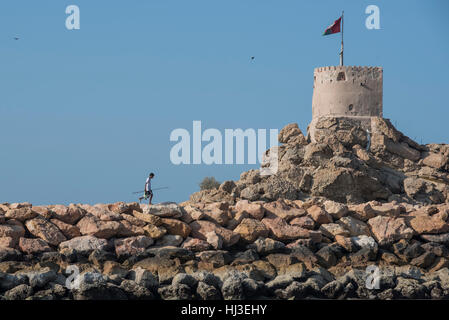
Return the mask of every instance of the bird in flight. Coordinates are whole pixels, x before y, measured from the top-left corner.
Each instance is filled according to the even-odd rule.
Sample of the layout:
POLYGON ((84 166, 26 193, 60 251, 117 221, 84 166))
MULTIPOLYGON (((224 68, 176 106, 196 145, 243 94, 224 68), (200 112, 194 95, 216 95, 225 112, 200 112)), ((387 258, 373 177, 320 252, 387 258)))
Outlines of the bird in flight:
POLYGON ((13 37, 14 40, 19 40, 21 38, 17 37, 13 37))
POLYGON ((252 61, 256 58, 254 56, 251 56, 251 61, 252 61))

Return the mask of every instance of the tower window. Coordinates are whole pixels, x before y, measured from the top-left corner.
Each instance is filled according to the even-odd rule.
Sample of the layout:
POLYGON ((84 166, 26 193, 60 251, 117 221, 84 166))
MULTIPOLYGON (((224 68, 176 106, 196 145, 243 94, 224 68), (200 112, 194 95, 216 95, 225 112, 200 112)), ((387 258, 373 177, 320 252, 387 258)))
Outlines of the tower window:
POLYGON ((348 110, 351 111, 353 110, 353 104, 351 104, 348 106, 348 110))
POLYGON ((345 73, 345 72, 339 72, 337 76, 337 81, 343 81, 341 80, 345 81, 346 80, 345 73))

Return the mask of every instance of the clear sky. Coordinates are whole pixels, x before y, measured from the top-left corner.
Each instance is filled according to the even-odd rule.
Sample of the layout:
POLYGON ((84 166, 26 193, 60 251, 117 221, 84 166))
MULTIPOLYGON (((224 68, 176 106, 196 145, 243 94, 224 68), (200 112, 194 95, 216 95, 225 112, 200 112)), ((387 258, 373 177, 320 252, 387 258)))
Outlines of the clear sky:
POLYGON ((2 0, 0 7, 0 202, 30 201, 35 204, 99 203, 136 200, 133 191, 141 190, 150 170, 156 173, 152 188, 167 186, 171 189, 156 192, 155 202, 187 200, 204 176, 214 176, 220 181, 238 178, 241 172, 258 166, 242 165, 172 165, 168 154, 174 143, 169 141, 171 130, 178 128, 192 129, 192 120, 201 120, 204 128, 267 128, 281 128, 288 123, 297 122, 304 133, 311 118, 313 69, 320 66, 337 65, 340 46, 340 35, 321 36, 324 30, 345 10, 345 64, 384 66, 384 114, 404 133, 422 143, 444 143, 449 141, 448 119, 449 65, 449 1, 376 1, 347 0, 313 1, 283 0, 150 0, 144 1, 66 0, 2 0), (78 5, 81 12, 81 29, 69 31, 65 26, 65 7, 72 4, 78 5), (380 7, 380 30, 367 30, 365 8, 371 3, 380 7))

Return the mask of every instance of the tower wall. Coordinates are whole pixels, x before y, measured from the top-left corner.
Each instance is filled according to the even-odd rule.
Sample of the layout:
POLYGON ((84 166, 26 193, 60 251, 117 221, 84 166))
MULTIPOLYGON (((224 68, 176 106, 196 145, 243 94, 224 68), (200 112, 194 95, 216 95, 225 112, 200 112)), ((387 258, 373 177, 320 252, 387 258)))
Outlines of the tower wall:
POLYGON ((312 102, 312 115, 314 119, 324 116, 332 116, 367 117, 375 116, 382 117, 383 107, 382 101, 383 91, 383 71, 382 67, 334 66, 322 67, 314 69, 314 86, 312 102))

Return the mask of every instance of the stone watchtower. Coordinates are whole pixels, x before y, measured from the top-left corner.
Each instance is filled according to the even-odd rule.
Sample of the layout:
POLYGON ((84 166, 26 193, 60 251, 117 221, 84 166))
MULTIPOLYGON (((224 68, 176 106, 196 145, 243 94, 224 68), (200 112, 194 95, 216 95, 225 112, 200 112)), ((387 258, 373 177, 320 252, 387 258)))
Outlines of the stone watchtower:
POLYGON ((383 111, 382 96, 383 98, 383 70, 381 67, 353 66, 328 66, 314 69, 314 80, 312 104, 312 121, 309 127, 309 134, 313 142, 314 139, 314 127, 318 119, 322 117, 344 117, 353 119, 359 121, 364 128, 369 130, 371 126, 371 117, 382 117, 383 111))

